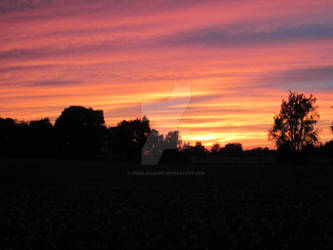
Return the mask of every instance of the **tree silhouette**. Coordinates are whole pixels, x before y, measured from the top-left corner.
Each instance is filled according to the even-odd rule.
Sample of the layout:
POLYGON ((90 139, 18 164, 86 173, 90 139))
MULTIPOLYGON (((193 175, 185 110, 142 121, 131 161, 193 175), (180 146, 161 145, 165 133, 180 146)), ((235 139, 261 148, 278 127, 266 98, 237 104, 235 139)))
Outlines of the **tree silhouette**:
POLYGON ((216 143, 212 146, 211 151, 213 153, 218 153, 219 152, 221 148, 220 149, 220 144, 218 143, 216 143))
POLYGON ((224 148, 221 149, 220 152, 225 155, 236 156, 240 155, 243 151, 242 144, 238 143, 229 143, 225 145, 224 148))
POLYGON ((141 119, 137 119, 128 121, 124 120, 115 127, 110 128, 108 132, 107 139, 107 146, 109 151, 111 155, 115 155, 120 157, 121 159, 126 160, 140 161, 141 157, 141 152, 144 145, 148 137, 151 130, 150 126, 150 122, 145 116, 141 119))
POLYGON ((170 131, 165 137, 163 142, 165 150, 166 149, 178 149, 181 145, 182 142, 180 138, 179 131, 170 131))
POLYGON ((24 121, 19 121, 21 122, 15 122, 15 128, 14 130, 15 132, 11 139, 12 141, 12 149, 11 154, 18 155, 28 155, 32 153, 30 152, 31 146, 31 138, 29 134, 29 125, 28 123, 24 121))
POLYGON ((270 154, 275 151, 269 149, 268 147, 263 148, 261 147, 258 147, 244 151, 244 155, 250 156, 254 156, 261 157, 266 156, 270 154))
POLYGON ((57 119, 54 126, 55 132, 58 148, 60 152, 69 155, 95 155, 101 152, 103 147, 103 140, 105 127, 104 126, 104 118, 102 110, 96 110, 96 111, 91 108, 87 108, 80 106, 71 106, 66 108, 62 113, 57 119))
POLYGON ((199 141, 198 140, 195 144, 195 146, 191 146, 190 150, 192 158, 193 156, 195 157, 198 162, 199 160, 199 162, 207 157, 207 150, 205 146, 199 141))
POLYGON ((5 118, 0 118, 0 154, 4 155, 13 153, 15 150, 15 145, 16 143, 14 137, 16 134, 16 121, 10 118, 3 119, 5 118))
POLYGON ((205 153, 206 151, 206 149, 204 145, 201 145, 203 144, 199 141, 198 140, 193 148, 192 146, 192 151, 196 153, 205 153))
POLYGON ((308 145, 318 143, 318 135, 319 131, 315 128, 319 116, 316 111, 318 106, 315 106, 316 99, 311 94, 308 98, 305 95, 290 91, 289 93, 288 100, 282 100, 280 113, 275 115, 273 128, 269 132, 269 139, 274 142, 278 149, 291 152, 299 152, 308 145))
POLYGON ((144 157, 142 163, 145 164, 156 164, 159 162, 165 163, 166 162, 172 162, 178 160, 179 156, 179 150, 182 141, 180 140, 179 131, 170 131, 166 136, 160 135, 158 131, 154 129, 152 129, 142 151, 142 157, 144 157))
POLYGON ((142 152, 143 156, 141 157, 147 157, 145 158, 149 160, 145 160, 153 163, 156 164, 159 160, 163 152, 164 148, 164 136, 159 134, 159 133, 156 129, 152 129, 147 140, 145 144, 142 152))
POLYGON ((28 124, 29 149, 29 153, 32 155, 47 155, 54 154, 54 142, 53 127, 49 119, 50 118, 43 118, 45 119, 30 121, 28 124))

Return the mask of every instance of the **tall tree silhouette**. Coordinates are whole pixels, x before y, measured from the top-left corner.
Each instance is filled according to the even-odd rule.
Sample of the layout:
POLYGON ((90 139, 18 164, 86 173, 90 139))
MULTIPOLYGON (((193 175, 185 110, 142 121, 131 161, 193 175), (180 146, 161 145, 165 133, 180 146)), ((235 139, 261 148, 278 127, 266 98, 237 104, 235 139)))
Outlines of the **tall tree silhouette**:
POLYGON ((317 106, 315 106, 316 99, 311 94, 308 98, 303 94, 290 91, 289 93, 288 100, 282 100, 280 113, 275 115, 273 128, 269 132, 269 139, 275 143, 278 149, 283 148, 291 152, 300 152, 306 145, 315 144, 318 142, 318 135, 319 131, 315 128, 319 115, 317 112, 317 106))
POLYGON ((103 148, 104 133, 105 131, 103 110, 94 110, 91 108, 87 108, 80 106, 70 106, 64 110, 60 116, 57 119, 54 126, 58 148, 61 153, 72 155, 95 155, 101 152, 103 148))

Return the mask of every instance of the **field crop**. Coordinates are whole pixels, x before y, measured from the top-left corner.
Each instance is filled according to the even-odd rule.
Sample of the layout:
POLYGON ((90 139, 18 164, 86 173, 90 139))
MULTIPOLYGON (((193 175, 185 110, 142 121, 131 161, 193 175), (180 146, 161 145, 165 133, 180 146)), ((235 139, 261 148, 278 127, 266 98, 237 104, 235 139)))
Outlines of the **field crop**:
POLYGON ((0 211, 0 232, 2 249, 196 249, 332 249, 333 243, 333 169, 328 166, 316 166, 234 165, 167 165, 155 167, 147 167, 106 162, 51 159, 2 159, 0 183, 1 206, 0 211))

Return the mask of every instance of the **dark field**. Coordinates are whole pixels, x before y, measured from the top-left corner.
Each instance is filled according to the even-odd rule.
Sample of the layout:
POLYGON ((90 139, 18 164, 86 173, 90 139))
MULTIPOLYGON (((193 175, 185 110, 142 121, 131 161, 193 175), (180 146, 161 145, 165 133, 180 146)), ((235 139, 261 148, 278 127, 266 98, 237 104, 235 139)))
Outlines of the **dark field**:
POLYGON ((106 162, 44 159, 1 159, 0 192, 1 197, 0 218, 0 238, 2 249, 170 249, 329 249, 333 248, 333 168, 324 164, 301 166, 279 166, 271 164, 219 164, 147 167, 106 162), (142 171, 135 174, 131 171, 142 171))

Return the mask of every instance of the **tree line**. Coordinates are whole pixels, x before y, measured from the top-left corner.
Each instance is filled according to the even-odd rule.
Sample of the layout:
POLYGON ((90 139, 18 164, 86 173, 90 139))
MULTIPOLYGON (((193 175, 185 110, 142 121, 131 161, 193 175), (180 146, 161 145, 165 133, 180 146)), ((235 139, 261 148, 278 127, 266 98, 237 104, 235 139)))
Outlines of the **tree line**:
MULTIPOLYGON (((259 156, 271 154, 272 150, 260 148, 244 151, 240 143, 230 143, 221 148, 219 144, 214 144, 209 151, 201 142, 197 142, 194 146, 182 141, 178 131, 171 131, 164 136, 155 129, 151 128, 150 121, 146 116, 132 120, 124 120, 113 127, 106 127, 103 111, 79 106, 71 106, 64 109, 53 125, 48 118, 28 122, 15 120, 11 118, 0 118, 0 155, 23 156, 49 156, 60 155, 70 157, 92 157, 101 156, 117 160, 139 162, 146 156, 165 162, 193 157, 204 160, 208 155, 223 156, 258 155, 259 156)), ((315 127, 319 117, 316 98, 311 95, 307 98, 303 93, 289 92, 288 100, 282 100, 280 112, 275 114, 273 127, 268 132, 268 139, 275 143, 278 160, 285 163, 290 160, 304 158, 304 154, 332 155, 333 141, 321 145, 318 138, 319 130, 315 127)), ((331 129, 333 133, 333 123, 331 129)))

